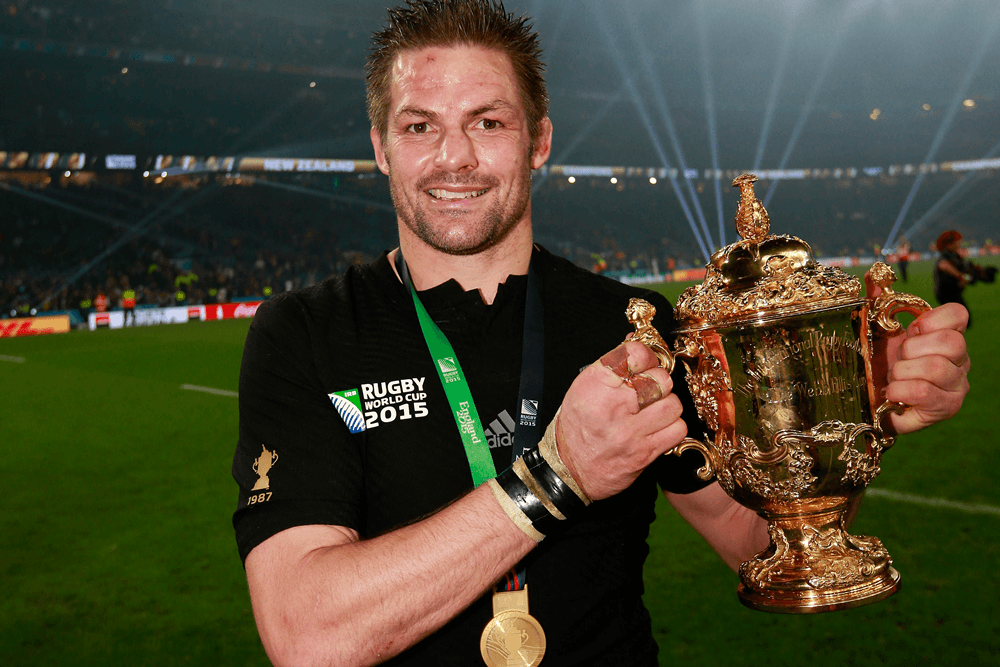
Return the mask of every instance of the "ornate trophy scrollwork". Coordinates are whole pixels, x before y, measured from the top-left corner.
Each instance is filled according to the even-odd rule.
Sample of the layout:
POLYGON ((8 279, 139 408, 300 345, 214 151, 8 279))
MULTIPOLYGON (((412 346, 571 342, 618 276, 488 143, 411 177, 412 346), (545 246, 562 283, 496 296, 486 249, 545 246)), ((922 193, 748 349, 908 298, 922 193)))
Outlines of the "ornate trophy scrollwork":
POLYGON ((900 577, 887 550, 877 538, 849 535, 845 525, 846 512, 880 471, 882 454, 895 442, 887 416, 907 410, 907 405, 885 401, 880 390, 885 378, 885 355, 874 352, 885 338, 902 333, 896 316, 903 311, 916 315, 930 307, 920 298, 892 291, 893 271, 880 262, 871 268, 868 298, 861 296, 861 282, 836 268, 817 264, 807 243, 794 237, 769 235, 770 217, 753 192, 754 175, 743 174, 732 183, 741 190, 736 225, 743 239, 713 254, 703 283, 687 289, 678 300, 674 313, 678 323, 672 352, 652 324, 652 305, 630 302, 628 316, 637 329, 631 338, 648 344, 666 368, 673 369, 674 357, 681 358, 697 412, 709 432, 703 441, 688 437, 673 452, 698 449, 706 463, 696 474, 707 481, 714 475, 725 492, 767 520, 770 546, 740 567, 739 597, 743 604, 756 609, 787 613, 808 613, 859 606, 890 596, 899 588, 900 577))

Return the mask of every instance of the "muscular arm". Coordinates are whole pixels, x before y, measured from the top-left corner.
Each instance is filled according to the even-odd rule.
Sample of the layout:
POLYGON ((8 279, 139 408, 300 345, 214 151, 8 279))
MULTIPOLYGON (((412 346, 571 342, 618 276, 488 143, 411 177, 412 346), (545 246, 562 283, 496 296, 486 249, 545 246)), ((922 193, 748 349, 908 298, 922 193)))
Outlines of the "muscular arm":
POLYGON ((536 545, 503 513, 489 489, 484 485, 433 516, 373 539, 361 541, 353 530, 335 526, 302 526, 278 533, 252 550, 245 563, 256 622, 268 656, 276 666, 339 665, 370 665, 384 661, 432 633, 474 601, 536 545))
MULTIPOLYGON (((524 534, 503 511, 490 490, 484 485, 424 520, 369 540, 359 540, 357 533, 344 527, 312 525, 292 528, 273 535, 252 550, 245 562, 255 617, 264 646, 275 665, 374 665, 408 648, 441 627, 469 605, 535 546, 535 542, 524 534)), ((559 450, 573 476, 594 501, 613 496, 628 487, 649 463, 677 444, 684 434, 680 402, 671 395, 639 411, 637 393, 599 363, 583 371, 568 391, 559 414, 559 450)), ((647 372, 668 393, 672 384, 666 371, 656 368, 656 357, 639 343, 628 343, 630 369, 647 372)))

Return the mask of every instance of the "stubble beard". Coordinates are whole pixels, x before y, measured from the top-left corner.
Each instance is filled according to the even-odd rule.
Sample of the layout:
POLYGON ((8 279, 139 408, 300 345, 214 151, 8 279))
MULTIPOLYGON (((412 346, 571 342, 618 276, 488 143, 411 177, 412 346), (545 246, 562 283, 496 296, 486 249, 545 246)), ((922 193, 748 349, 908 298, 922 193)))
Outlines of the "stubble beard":
MULTIPOLYGON (((526 167, 516 187, 505 201, 494 200, 493 204, 482 214, 482 219, 474 229, 467 229, 465 234, 452 234, 456 227, 439 220, 433 223, 423 207, 416 203, 410 207, 401 184, 395 179, 390 165, 389 170, 390 192, 398 217, 412 233, 428 246, 442 253, 461 256, 475 255, 495 246, 507 237, 522 219, 530 203, 530 167, 526 167)), ((493 176, 458 176, 454 174, 436 173, 419 179, 415 187, 419 196, 430 184, 464 186, 474 186, 480 189, 495 188, 499 186, 499 180, 493 176)), ((450 215, 459 225, 471 214, 456 211, 450 215)))

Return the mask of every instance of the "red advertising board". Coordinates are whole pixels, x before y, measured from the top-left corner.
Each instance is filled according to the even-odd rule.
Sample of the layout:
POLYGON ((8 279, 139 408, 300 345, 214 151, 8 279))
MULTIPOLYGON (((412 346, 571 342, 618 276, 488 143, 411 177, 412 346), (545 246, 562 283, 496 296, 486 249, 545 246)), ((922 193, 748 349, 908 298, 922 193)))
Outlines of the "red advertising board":
POLYGON ((700 268, 696 269, 676 270, 672 272, 673 282, 680 282, 702 280, 706 277, 706 268, 700 268))
POLYGON ((23 318, 13 318, 5 320, 0 320, 0 337, 17 337, 63 333, 69 332, 70 328, 69 315, 52 316, 33 317, 23 318))
POLYGON ((205 305, 205 320, 212 320, 252 318, 261 302, 256 300, 255 302, 226 303, 205 305))

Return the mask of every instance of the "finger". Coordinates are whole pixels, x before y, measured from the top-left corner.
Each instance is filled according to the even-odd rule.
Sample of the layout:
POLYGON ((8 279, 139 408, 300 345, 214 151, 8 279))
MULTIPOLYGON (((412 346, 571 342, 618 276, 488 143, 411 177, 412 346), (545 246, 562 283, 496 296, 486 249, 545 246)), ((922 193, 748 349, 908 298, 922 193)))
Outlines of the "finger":
POLYGON ((610 370, 623 381, 628 380, 631 375, 628 366, 628 352, 623 343, 605 354, 599 359, 599 363, 610 370))
POLYGON ((954 404, 953 408, 946 412, 939 412, 935 410, 928 410, 918 407, 910 407, 901 414, 890 413, 891 425, 895 432, 900 435, 910 433, 920 430, 951 417, 961 408, 961 402, 954 404))
POLYGON ((902 415, 892 414, 892 426, 900 433, 911 432, 951 417, 957 413, 968 390, 949 391, 923 380, 906 380, 892 383, 887 387, 886 398, 891 401, 897 401, 910 406, 902 415))
POLYGON ((682 418, 683 406, 675 394, 668 394, 660 400, 653 403, 636 414, 630 415, 627 419, 626 425, 636 437, 643 438, 651 437, 660 431, 668 428, 682 418))
POLYGON ((683 420, 679 419, 666 426, 648 437, 646 441, 649 446, 649 455, 645 463, 647 466, 660 457, 677 447, 688 434, 687 424, 683 420))
POLYGON ((627 350, 629 355, 629 367, 633 374, 644 372, 659 367, 659 361, 654 352, 640 342, 634 341, 627 341, 623 344, 627 350))
POLYGON ((946 329, 948 328, 910 336, 903 342, 900 352, 903 360, 913 360, 928 356, 942 356, 956 366, 965 366, 969 360, 966 341, 962 333, 954 329, 946 329))
POLYGON ((907 328, 907 334, 913 336, 947 329, 964 332, 967 326, 969 315, 968 311, 963 305, 955 303, 948 303, 932 309, 920 315, 907 328))
POLYGON ((598 363, 609 369, 620 378, 624 380, 636 374, 658 366, 658 360, 653 352, 640 342, 626 341, 601 357, 598 363))
POLYGON ((922 380, 948 391, 960 391, 967 385, 967 374, 966 370, 949 359, 939 355, 930 355, 911 360, 905 359, 898 361, 893 367, 891 373, 891 382, 915 380, 922 380))
POLYGON ((656 379, 649 375, 644 373, 640 373, 631 378, 628 383, 636 392, 639 410, 643 409, 663 398, 665 394, 664 389, 656 379))
POLYGON ((633 389, 636 396, 637 410, 629 411, 634 415, 638 410, 642 410, 664 397, 670 394, 673 388, 673 381, 669 374, 663 369, 657 367, 632 376, 625 384, 633 389))

